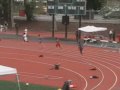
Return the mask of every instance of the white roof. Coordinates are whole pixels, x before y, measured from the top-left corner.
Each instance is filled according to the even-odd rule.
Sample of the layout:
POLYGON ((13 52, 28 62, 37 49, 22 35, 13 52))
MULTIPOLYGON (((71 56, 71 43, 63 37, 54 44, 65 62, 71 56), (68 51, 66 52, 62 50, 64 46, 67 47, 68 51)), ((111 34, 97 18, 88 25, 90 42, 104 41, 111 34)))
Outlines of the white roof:
POLYGON ((104 27, 100 27, 90 26, 87 26, 83 27, 77 29, 85 32, 93 32, 104 31, 108 29, 104 27))
POLYGON ((14 68, 9 67, 1 65, 0 66, 0 75, 4 75, 13 74, 17 74, 17 70, 14 68))

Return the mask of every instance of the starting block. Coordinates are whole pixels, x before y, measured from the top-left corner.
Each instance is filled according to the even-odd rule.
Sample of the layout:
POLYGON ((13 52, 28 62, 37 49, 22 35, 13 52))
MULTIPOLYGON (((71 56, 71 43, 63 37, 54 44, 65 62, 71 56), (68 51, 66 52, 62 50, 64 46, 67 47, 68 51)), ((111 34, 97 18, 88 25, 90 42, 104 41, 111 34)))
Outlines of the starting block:
POLYGON ((54 68, 55 70, 59 70, 60 66, 59 64, 54 64, 54 68))
POLYGON ((96 79, 100 77, 94 75, 89 77, 91 78, 89 79, 96 79))
POLYGON ((98 70, 96 68, 92 68, 89 70, 98 70))
POLYGON ((43 57, 43 55, 39 55, 39 57, 43 57))
POLYGON ((72 84, 68 86, 71 88, 76 88, 77 86, 72 84))

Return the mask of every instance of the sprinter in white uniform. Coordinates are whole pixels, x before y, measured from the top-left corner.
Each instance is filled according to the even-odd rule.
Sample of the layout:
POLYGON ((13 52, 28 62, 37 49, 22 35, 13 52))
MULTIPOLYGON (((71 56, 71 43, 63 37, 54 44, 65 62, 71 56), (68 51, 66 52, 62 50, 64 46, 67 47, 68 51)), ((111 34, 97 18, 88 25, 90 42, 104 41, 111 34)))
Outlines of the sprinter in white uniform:
POLYGON ((24 33, 23 36, 24 42, 28 42, 28 39, 27 34, 24 33))

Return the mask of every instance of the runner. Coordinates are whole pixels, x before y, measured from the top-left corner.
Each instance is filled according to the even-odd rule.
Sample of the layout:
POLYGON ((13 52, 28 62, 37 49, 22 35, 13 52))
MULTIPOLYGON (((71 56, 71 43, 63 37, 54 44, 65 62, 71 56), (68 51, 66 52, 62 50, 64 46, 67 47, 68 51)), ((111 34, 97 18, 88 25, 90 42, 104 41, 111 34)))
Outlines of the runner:
POLYGON ((59 39, 57 39, 56 42, 56 46, 57 48, 61 48, 61 45, 59 39))
POLYGON ((0 32, 3 32, 4 28, 4 26, 2 25, 0 25, 0 32))
POLYGON ((40 45, 42 42, 41 35, 39 33, 38 38, 40 45))
POLYGON ((4 21, 4 31, 6 32, 8 28, 8 24, 7 21, 4 21))
POLYGON ((24 33, 23 36, 24 42, 28 42, 28 38, 26 33, 24 33))
POLYGON ((80 51, 81 54, 83 54, 83 44, 84 44, 83 40, 79 40, 78 43, 78 47, 80 51))
POLYGON ((24 32, 27 36, 28 32, 27 26, 24 31, 24 32))
MULTIPOLYGON (((42 42, 41 36, 42 35, 38 34, 38 41, 40 45, 40 49, 41 51, 44 47, 43 43, 42 42)), ((43 57, 43 54, 40 54, 39 57, 43 57)))

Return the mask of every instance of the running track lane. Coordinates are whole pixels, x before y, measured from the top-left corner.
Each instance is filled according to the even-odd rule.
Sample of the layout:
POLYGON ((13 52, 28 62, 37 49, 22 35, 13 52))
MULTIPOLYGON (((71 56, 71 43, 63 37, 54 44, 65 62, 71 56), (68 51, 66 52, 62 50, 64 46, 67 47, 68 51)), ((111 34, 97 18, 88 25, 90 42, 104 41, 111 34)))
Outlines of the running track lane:
MULTIPOLYGON (((34 55, 31 53, 29 56, 26 56, 27 58, 26 59, 24 58, 26 54, 22 55, 22 57, 21 56, 19 56, 19 53, 25 53, 25 52, 23 52, 23 51, 25 51, 25 50, 21 50, 20 49, 17 51, 15 48, 13 49, 13 48, 6 48, 1 46, 2 48, 1 48, 1 51, 8 52, 8 53, 1 53, 2 57, 1 57, 1 61, 2 63, 5 64, 5 63, 13 66, 14 65, 14 66, 18 67, 19 70, 19 67, 21 67, 24 68, 24 70, 27 69, 29 71, 28 69, 30 69, 30 65, 25 65, 25 62, 29 61, 33 63, 32 65, 35 67, 36 66, 37 67, 37 65, 35 65, 35 66, 33 65, 34 64, 34 62, 36 63, 35 59, 30 61, 30 59, 29 59, 30 57, 29 57, 30 55, 34 55), (19 62, 17 63, 18 64, 18 63, 21 63, 20 66, 16 66, 16 63, 15 63, 16 61, 19 61, 20 60, 20 61, 26 61, 22 63, 22 62, 19 62), (15 52, 18 53, 17 55, 15 54, 15 52), (10 53, 11 51, 12 53, 10 53), (19 58, 18 60, 17 58, 19 58), (20 58, 22 58, 21 60, 20 58), (24 68, 26 66, 26 68, 24 68), (22 52, 19 51, 22 51, 22 52), (13 60, 16 60, 16 61, 13 60), (6 57, 6 56, 8 56, 6 57), (13 58, 13 57, 15 57, 13 58), (5 60, 5 59, 7 59, 5 60), (13 63, 13 62, 15 62, 13 63), (15 49, 15 50, 14 49, 15 49), (18 52, 19 52, 19 53, 18 52), (5 56, 5 57, 4 56, 5 56), (16 56, 17 56, 17 57, 16 56), (3 60, 3 61, 2 60, 3 60), (13 62, 12 61, 13 61, 13 62), (10 63, 11 62, 11 63, 10 63)), ((82 77, 83 78, 85 83, 87 83, 87 81, 85 80, 85 78, 81 75, 80 74, 72 70, 67 68, 68 68, 62 67, 64 70, 72 72, 70 75, 68 72, 62 72, 64 76, 64 78, 66 76, 67 78, 64 79, 62 82, 63 85, 63 81, 68 80, 68 79, 72 79, 73 81, 75 81, 76 84, 78 83, 76 81, 79 81, 78 84, 83 81, 83 80, 80 79, 82 77), (76 77, 75 75, 78 75, 79 76, 79 78, 76 77), (78 78, 75 80, 75 78, 78 78), (72 77, 70 77, 72 75, 72 77), (68 74, 68 76, 67 75, 68 74), (68 77, 68 76, 70 76, 68 77), (66 73, 67 73, 67 74, 66 73), (73 79, 72 78, 73 78, 73 79), (79 79, 80 79, 80 80, 79 79)), ((39 64, 42 63, 42 64, 48 64, 49 66, 50 64, 47 63, 37 62, 37 63, 39 63, 39 64)), ((39 65, 39 68, 40 68, 40 66, 42 66, 41 69, 42 67, 45 68, 45 67, 42 66, 42 65, 39 65)), ((83 85, 83 87, 82 88, 86 88, 86 86, 83 85)), ((32 67, 33 70, 35 70, 35 68, 32 67)), ((81 86, 79 87, 79 85, 78 86, 79 89, 81 86)), ((38 54, 37 57, 38 57, 38 54)), ((23 69, 20 69, 23 70, 23 69)), ((44 72, 41 72, 44 73, 44 72)), ((43 70, 43 71, 45 71, 43 70)), ((55 71, 54 72, 55 73, 55 71)), ((49 83, 50 84, 50 82, 49 83)), ((10 45, 9 45, 10 46, 10 45)), ((27 51, 28 52, 28 51, 27 51)), ((34 52, 33 52, 34 53, 34 52)), ((37 58, 38 59, 38 58, 37 58)), ((28 63, 27 63, 28 64, 28 63)), ((53 64, 52 64, 53 65, 53 64)), ((44 65, 45 66, 45 65, 44 65)), ((48 67, 47 67, 48 68, 48 67)), ((50 68, 50 67, 49 67, 50 68)), ((35 81, 36 82, 36 81, 35 81)), ((48 81, 47 81, 48 82, 48 81)), ((55 85, 55 84, 54 84, 55 85)), ((61 85, 61 84, 60 84, 61 85)))
MULTIPOLYGON (((114 66, 112 61, 112 65, 111 62, 110 62, 106 64, 106 62, 103 62, 104 58, 104 56, 110 57, 112 56, 110 55, 115 53, 107 52, 107 54, 104 50, 96 48, 92 48, 86 47, 85 51, 84 52, 84 56, 80 56, 79 51, 77 51, 76 47, 74 51, 73 46, 68 47, 70 45, 64 45, 64 49, 61 50, 65 53, 61 53, 61 55, 62 56, 70 57, 75 58, 73 59, 80 62, 81 61, 85 62, 83 61, 85 61, 94 65, 98 67, 98 69, 99 67, 101 71, 103 71, 104 76, 104 80, 97 85, 95 85, 98 87, 94 88, 95 86, 91 85, 91 83, 88 83, 88 86, 86 90, 94 89, 101 90, 101 89, 104 90, 115 90, 112 88, 119 88, 117 83, 119 79, 117 78, 120 78, 116 76, 118 76, 118 72, 117 74, 115 69, 115 72, 114 69, 111 68, 114 68, 120 69, 119 68, 119 66, 115 67, 116 63, 114 63, 114 66), (107 77, 108 75, 109 72, 111 76, 109 77, 107 77), (68 50, 71 48, 69 47, 72 47, 72 50, 68 50), (107 81, 108 78, 111 82, 107 81), (103 57, 103 58, 101 57, 102 55, 103 57), (113 67, 109 68, 111 66, 113 67), (80 60, 78 59, 81 58, 80 60), (102 62, 99 61, 101 60, 102 62), (106 86, 104 85, 107 84, 106 86), (97 55, 99 56, 96 56, 97 55), (91 86, 93 87, 90 87, 91 86)), ((53 47, 48 47, 42 50, 44 51, 48 50, 53 51, 56 51, 56 49, 54 50, 53 49, 53 47)), ((23 45, 28 48, 32 46, 29 45, 33 43, 31 43, 26 45, 25 43, 25 46, 23 42, 22 45, 23 45)), ((88 81, 90 80, 90 81, 95 82, 95 80, 91 80, 87 77, 88 81)), ((116 54, 116 56, 118 55, 120 55, 116 52, 114 56, 114 58, 116 54)), ((107 62, 111 60, 107 59, 107 62)), ((120 59, 115 59, 118 61, 120 60, 120 59)), ((16 46, 14 47, 18 47, 20 46, 16 46)), ((60 52, 57 51, 58 54, 59 52, 60 54, 60 52)), ((113 57, 110 59, 114 59, 113 57)), ((10 52, 9 49, 8 51, 10 52)), ((10 48, 10 45, 9 46, 10 48)))

